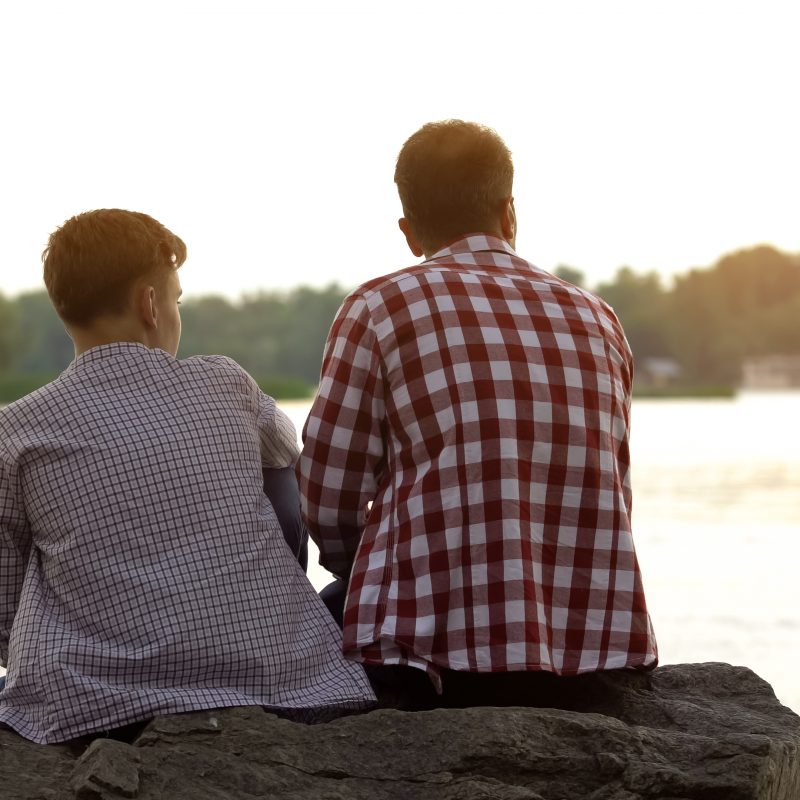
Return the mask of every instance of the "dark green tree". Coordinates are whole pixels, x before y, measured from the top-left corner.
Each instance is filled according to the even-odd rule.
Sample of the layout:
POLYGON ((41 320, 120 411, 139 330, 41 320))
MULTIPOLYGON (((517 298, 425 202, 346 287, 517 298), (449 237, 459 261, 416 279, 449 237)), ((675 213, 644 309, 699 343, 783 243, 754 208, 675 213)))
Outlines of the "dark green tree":
POLYGON ((279 372, 283 374, 295 375, 316 385, 319 378, 324 346, 329 329, 346 293, 340 286, 333 284, 322 290, 316 290, 305 287, 299 289, 290 294, 286 309, 291 318, 291 323, 286 325, 286 329, 293 334, 287 337, 279 351, 276 363, 279 372))
POLYGON ((17 311, 15 303, 6 299, 4 295, 0 292, 0 370, 4 370, 8 369, 13 361, 16 347, 17 331, 17 311))
POLYGON ((671 299, 671 316, 667 328, 671 345, 691 381, 736 383, 739 378, 744 357, 774 353, 798 353, 797 299, 800 295, 800 259, 764 245, 724 256, 711 269, 695 269, 677 278, 671 299))
POLYGON ((560 264, 552 271, 556 276, 576 286, 582 287, 585 286, 585 273, 579 269, 566 265, 560 264))
POLYGON ((17 297, 15 303, 17 312, 18 330, 17 338, 18 344, 11 367, 15 371, 22 373, 56 374, 60 372, 70 363, 74 356, 74 348, 71 340, 66 333, 60 319, 54 310, 45 291, 24 293, 17 297))
POLYGON ((187 301, 182 308, 183 331, 180 352, 182 356, 197 354, 219 353, 232 357, 258 378, 280 376, 301 379, 313 387, 318 380, 325 339, 334 316, 346 292, 334 284, 323 289, 301 287, 286 293, 266 292, 245 296, 235 304, 220 297, 205 297, 187 301))
POLYGON ((664 357, 672 355, 668 341, 665 328, 668 323, 669 305, 667 291, 663 288, 659 276, 654 272, 639 274, 626 266, 619 269, 612 281, 599 284, 594 291, 614 309, 622 324, 636 360, 652 357, 664 357))

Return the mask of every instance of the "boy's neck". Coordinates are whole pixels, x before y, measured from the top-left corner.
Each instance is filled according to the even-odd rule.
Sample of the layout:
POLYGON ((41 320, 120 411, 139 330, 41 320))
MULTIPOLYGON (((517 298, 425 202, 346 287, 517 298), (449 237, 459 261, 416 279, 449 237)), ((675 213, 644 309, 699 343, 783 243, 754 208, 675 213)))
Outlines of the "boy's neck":
POLYGON ((72 326, 67 326, 67 331, 73 341, 76 357, 90 349, 103 345, 119 342, 130 342, 139 343, 149 347, 153 346, 149 340, 148 332, 134 321, 125 317, 102 317, 94 320, 90 325, 80 328, 72 326))

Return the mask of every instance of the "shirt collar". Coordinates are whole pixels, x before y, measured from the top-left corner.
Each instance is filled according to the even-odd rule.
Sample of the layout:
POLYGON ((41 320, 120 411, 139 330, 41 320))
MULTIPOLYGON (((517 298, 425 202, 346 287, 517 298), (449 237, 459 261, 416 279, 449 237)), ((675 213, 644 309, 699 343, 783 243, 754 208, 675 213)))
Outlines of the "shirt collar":
POLYGON ((488 251, 502 252, 511 255, 516 255, 515 251, 508 242, 501 238, 492 234, 472 233, 459 239, 438 251, 428 261, 460 253, 488 251))
POLYGON ((93 347, 83 352, 73 360, 67 369, 68 371, 87 364, 95 362, 119 357, 125 354, 140 354, 150 353, 153 351, 145 345, 139 342, 119 341, 93 347))

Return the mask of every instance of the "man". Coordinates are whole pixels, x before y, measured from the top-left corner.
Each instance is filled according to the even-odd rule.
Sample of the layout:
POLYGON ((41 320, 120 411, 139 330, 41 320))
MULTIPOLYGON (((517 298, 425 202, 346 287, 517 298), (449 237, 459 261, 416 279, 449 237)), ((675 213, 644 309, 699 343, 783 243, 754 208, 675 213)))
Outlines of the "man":
POLYGON ((332 326, 326 346, 319 389, 308 419, 298 468, 304 517, 326 568, 348 582, 343 621, 345 655, 366 665, 393 665, 424 694, 417 670, 425 671, 443 697, 426 699, 427 704, 498 701, 490 686, 522 686, 533 674, 573 675, 619 668, 655 666, 657 654, 631 535, 628 437, 632 357, 618 320, 603 301, 525 261, 515 254, 516 219, 512 194, 513 168, 509 151, 493 130, 455 120, 425 125, 403 145, 394 174, 405 216, 398 221, 412 254, 426 258, 423 263, 368 282, 347 296, 332 326), (502 682, 484 674, 501 673, 502 682))
POLYGON ((293 718, 313 719, 369 705, 375 699, 361 668, 344 660, 338 631, 283 538, 273 507, 262 491, 263 472, 292 467, 298 454, 293 424, 234 361, 218 356, 175 359, 181 333, 178 268, 187 256, 183 241, 146 214, 111 209, 89 212, 70 219, 51 236, 44 258, 44 276, 50 297, 75 345, 76 358, 57 380, 0 411, 0 663, 8 668, 6 687, 0 694, 0 721, 37 743, 57 742, 142 721, 155 715, 227 706, 259 704, 293 718))

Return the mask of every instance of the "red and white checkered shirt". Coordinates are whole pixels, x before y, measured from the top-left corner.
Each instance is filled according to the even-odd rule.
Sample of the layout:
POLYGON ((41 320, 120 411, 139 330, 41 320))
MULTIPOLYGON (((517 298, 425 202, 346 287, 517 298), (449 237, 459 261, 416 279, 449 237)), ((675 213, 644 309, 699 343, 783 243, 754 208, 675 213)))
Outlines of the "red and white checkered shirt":
POLYGON ((299 469, 304 516, 327 569, 350 579, 344 618, 344 651, 349 658, 366 663, 402 663, 428 669, 435 681, 439 667, 471 671, 543 670, 566 675, 616 668, 655 666, 658 655, 631 534, 628 442, 632 356, 619 322, 606 303, 519 258, 506 242, 489 235, 471 235, 438 252, 424 263, 366 283, 346 297, 328 336, 319 390, 306 425, 299 469))

